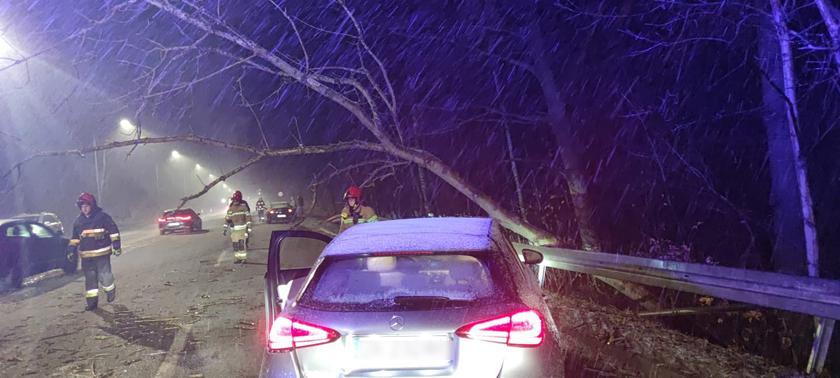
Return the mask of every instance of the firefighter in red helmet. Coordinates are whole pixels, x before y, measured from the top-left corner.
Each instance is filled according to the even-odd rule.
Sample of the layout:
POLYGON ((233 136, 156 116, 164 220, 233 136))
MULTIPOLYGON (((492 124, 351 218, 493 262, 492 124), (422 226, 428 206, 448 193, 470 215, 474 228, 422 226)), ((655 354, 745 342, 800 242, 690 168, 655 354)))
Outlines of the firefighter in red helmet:
POLYGON ((98 206, 95 197, 89 193, 82 193, 76 203, 80 210, 80 214, 74 223, 72 238, 68 246, 68 255, 72 254, 74 249, 78 249, 78 253, 85 276, 85 286, 86 310, 90 311, 97 308, 100 284, 105 293, 108 302, 113 302, 115 298, 115 281, 111 270, 110 255, 119 256, 122 251, 119 231, 113 219, 98 206))
POLYGON ((374 222, 379 219, 373 208, 363 205, 363 190, 359 187, 354 185, 347 188, 344 195, 345 206, 339 216, 340 220, 340 233, 356 224, 374 222))

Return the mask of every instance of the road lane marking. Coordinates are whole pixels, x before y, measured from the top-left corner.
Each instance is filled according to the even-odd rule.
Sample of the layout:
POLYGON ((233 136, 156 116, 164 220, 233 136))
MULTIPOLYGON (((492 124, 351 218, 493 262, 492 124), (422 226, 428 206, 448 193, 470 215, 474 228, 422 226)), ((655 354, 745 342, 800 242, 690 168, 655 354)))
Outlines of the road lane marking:
POLYGON ((173 370, 177 364, 180 353, 184 348, 186 346, 187 336, 190 332, 193 324, 188 324, 180 330, 176 334, 163 362, 162 362, 154 376, 155 378, 164 377, 174 377, 173 370))
POLYGON ((222 262, 224 261, 224 257, 227 251, 227 249, 223 249, 225 250, 222 250, 218 257, 216 262, 214 266, 217 267, 219 267, 222 262))
MULTIPOLYGON (((173 370, 177 364, 181 352, 185 348, 187 340, 187 336, 190 332, 194 323, 190 323, 183 327, 177 332, 169 349, 167 352, 163 362, 162 362, 154 376, 156 378, 176 376, 175 375, 173 370)), ((227 250, 225 249, 220 252, 215 266, 219 267, 223 260, 223 256, 226 254, 227 250)))

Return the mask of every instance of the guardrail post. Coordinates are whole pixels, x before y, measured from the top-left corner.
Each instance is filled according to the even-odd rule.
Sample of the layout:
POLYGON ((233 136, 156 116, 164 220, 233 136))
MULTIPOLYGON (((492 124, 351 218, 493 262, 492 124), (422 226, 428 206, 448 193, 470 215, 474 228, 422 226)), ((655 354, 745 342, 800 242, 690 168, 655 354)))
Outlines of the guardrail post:
POLYGON ((833 332, 835 322, 833 319, 821 318, 816 318, 816 327, 814 340, 806 369, 806 374, 818 373, 822 372, 833 332))

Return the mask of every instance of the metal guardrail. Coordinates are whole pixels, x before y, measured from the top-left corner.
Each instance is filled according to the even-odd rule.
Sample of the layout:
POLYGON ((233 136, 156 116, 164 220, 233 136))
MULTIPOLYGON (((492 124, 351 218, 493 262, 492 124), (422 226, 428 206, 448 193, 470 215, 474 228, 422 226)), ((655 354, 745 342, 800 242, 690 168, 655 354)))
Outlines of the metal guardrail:
POLYGON ((588 274, 653 286, 721 298, 765 307, 811 315, 818 317, 814 344, 806 372, 821 371, 826 357, 835 319, 840 319, 840 281, 788 275, 743 269, 651 259, 623 255, 558 248, 534 246, 514 242, 514 246, 520 254, 524 248, 541 252, 545 258, 540 266, 588 274))

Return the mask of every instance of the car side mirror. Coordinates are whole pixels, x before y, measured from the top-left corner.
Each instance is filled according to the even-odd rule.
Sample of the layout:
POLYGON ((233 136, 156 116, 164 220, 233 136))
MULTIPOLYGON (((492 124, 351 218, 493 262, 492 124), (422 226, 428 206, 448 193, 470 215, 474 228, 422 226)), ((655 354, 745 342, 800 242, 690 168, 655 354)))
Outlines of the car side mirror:
POLYGON ((528 249, 522 249, 522 253, 525 265, 533 265, 540 264, 544 259, 543 255, 539 252, 534 250, 528 249))

